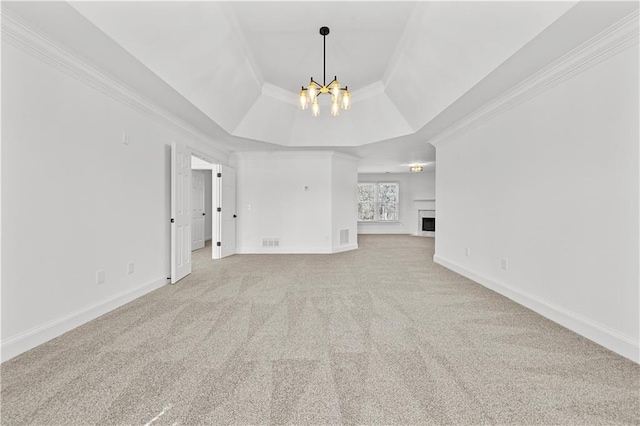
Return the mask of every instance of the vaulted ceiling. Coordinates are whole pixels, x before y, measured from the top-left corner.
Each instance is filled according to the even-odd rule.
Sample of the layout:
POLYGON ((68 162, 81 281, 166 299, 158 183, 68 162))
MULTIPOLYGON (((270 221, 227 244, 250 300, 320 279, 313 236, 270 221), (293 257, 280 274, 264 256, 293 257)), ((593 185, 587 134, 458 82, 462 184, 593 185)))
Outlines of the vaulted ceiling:
MULTIPOLYGON (((229 150, 282 149, 336 149, 363 157, 360 171, 407 171, 408 164, 435 162, 435 152, 426 140, 434 133, 424 130, 467 93, 572 7, 576 2, 501 1, 491 2, 434 1, 352 2, 252 2, 71 2, 71 6, 87 20, 175 90, 226 134, 221 140, 229 150), (323 44, 317 29, 326 25, 332 30, 326 39, 326 60, 327 82, 335 75, 352 92, 353 108, 331 118, 327 104, 321 106, 321 116, 316 118, 297 108, 297 93, 312 77, 320 82, 323 76, 323 44)), ((462 116, 448 118, 451 123, 462 116)))

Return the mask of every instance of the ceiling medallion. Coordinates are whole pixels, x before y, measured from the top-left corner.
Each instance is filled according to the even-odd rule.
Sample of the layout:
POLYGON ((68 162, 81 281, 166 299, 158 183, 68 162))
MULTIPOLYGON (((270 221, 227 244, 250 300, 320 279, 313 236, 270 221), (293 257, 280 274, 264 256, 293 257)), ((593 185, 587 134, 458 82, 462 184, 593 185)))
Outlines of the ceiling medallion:
POLYGON ((299 105, 300 109, 307 109, 310 104, 313 117, 317 117, 320 113, 318 101, 318 96, 325 94, 331 94, 331 116, 338 116, 341 108, 347 110, 351 108, 350 95, 346 85, 343 89, 337 80, 337 76, 328 84, 326 84, 326 37, 330 31, 328 27, 322 26, 319 31, 323 38, 323 84, 321 85, 311 77, 308 87, 302 86, 299 97, 299 105))

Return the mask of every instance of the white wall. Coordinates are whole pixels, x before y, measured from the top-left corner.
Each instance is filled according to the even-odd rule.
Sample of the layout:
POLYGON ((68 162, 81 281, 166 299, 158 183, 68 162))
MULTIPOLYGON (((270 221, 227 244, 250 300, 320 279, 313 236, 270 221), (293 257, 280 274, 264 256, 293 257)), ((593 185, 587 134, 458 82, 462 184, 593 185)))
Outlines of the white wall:
POLYGON ((636 44, 452 141, 438 145, 436 261, 452 268, 629 358, 639 361, 639 211, 638 50, 636 44), (501 258, 508 258, 508 271, 501 268, 501 258), (471 248, 471 257, 465 256, 465 247, 471 248))
MULTIPOLYGON (((237 153, 232 162, 237 171, 237 207, 238 211, 237 234, 237 253, 332 253, 335 230, 333 218, 339 219, 340 226, 355 228, 355 212, 350 205, 344 206, 345 210, 343 214, 337 214, 332 210, 333 194, 334 152, 267 152, 237 153), (279 238, 281 246, 265 248, 262 245, 263 238, 279 238)), ((355 172, 357 164, 351 160, 351 174, 342 162, 336 165, 335 176, 347 179, 351 176, 352 182, 344 185, 355 184, 355 172)), ((344 193, 336 194, 336 200, 344 199, 344 193)))
POLYGON ((333 253, 357 248, 357 161, 352 158, 335 154, 332 159, 331 179, 332 181, 332 205, 331 209, 332 217, 332 249, 333 253), (345 244, 341 244, 340 235, 341 230, 348 230, 349 241, 345 244))
POLYGON ((37 345, 166 283, 169 275, 170 142, 196 143, 165 125, 88 85, 15 47, 3 38, 2 49, 2 354, 3 361, 37 345), (105 270, 106 283, 96 286, 96 270, 105 270), (127 275, 127 262, 135 262, 135 273, 127 275), (122 144, 123 132, 129 133, 129 145, 122 144))
POLYGON ((418 230, 418 209, 415 202, 417 200, 435 200, 435 173, 432 171, 418 173, 362 173, 358 174, 358 182, 395 182, 399 183, 400 192, 399 195, 400 204, 399 209, 399 222, 358 222, 358 234, 416 234, 418 230))

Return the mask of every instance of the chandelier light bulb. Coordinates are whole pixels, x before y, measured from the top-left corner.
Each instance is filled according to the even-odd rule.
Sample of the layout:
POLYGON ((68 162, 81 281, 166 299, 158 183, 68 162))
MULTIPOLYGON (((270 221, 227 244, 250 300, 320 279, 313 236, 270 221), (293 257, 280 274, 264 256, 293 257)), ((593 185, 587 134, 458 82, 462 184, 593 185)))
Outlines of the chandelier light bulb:
POLYGON ((318 102, 317 97, 313 100, 311 108, 313 118, 314 117, 318 117, 320 114, 319 106, 318 102))
POLYGON ((341 88, 339 83, 336 76, 335 78, 334 76, 334 80, 331 86, 331 93, 334 101, 339 101, 340 99, 341 92, 340 88, 341 88))
POLYGON ((335 100, 332 102, 331 109, 331 115, 334 116, 338 116, 340 111, 339 104, 337 100, 335 100))
POLYGON ((351 108, 350 95, 349 91, 348 91, 345 86, 345 90, 344 93, 342 97, 342 108, 346 110, 348 110, 351 108))
POLYGON ((303 88, 300 92, 299 101, 299 108, 303 110, 307 109, 308 107, 308 101, 307 96, 304 89, 303 88))
POLYGON ((309 100, 313 103, 317 96, 318 95, 317 86, 313 80, 312 79, 310 85, 309 83, 308 92, 309 100))

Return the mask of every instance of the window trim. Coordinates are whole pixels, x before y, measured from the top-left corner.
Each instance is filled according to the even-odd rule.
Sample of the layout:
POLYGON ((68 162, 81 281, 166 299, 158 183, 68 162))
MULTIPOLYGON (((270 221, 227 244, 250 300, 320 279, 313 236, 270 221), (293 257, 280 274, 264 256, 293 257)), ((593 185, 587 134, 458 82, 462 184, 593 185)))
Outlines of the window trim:
MULTIPOLYGON (((378 223, 397 223, 401 222, 400 217, 400 181, 385 181, 361 181, 357 182, 357 185, 374 185, 375 189, 374 214, 375 220, 360 220, 358 217, 357 224, 378 223), (379 208, 380 204, 379 195, 379 185, 383 184, 391 184, 396 185, 397 189, 396 211, 398 219, 392 220, 383 220, 379 219, 379 208)), ((361 203, 357 200, 358 205, 361 203)))

